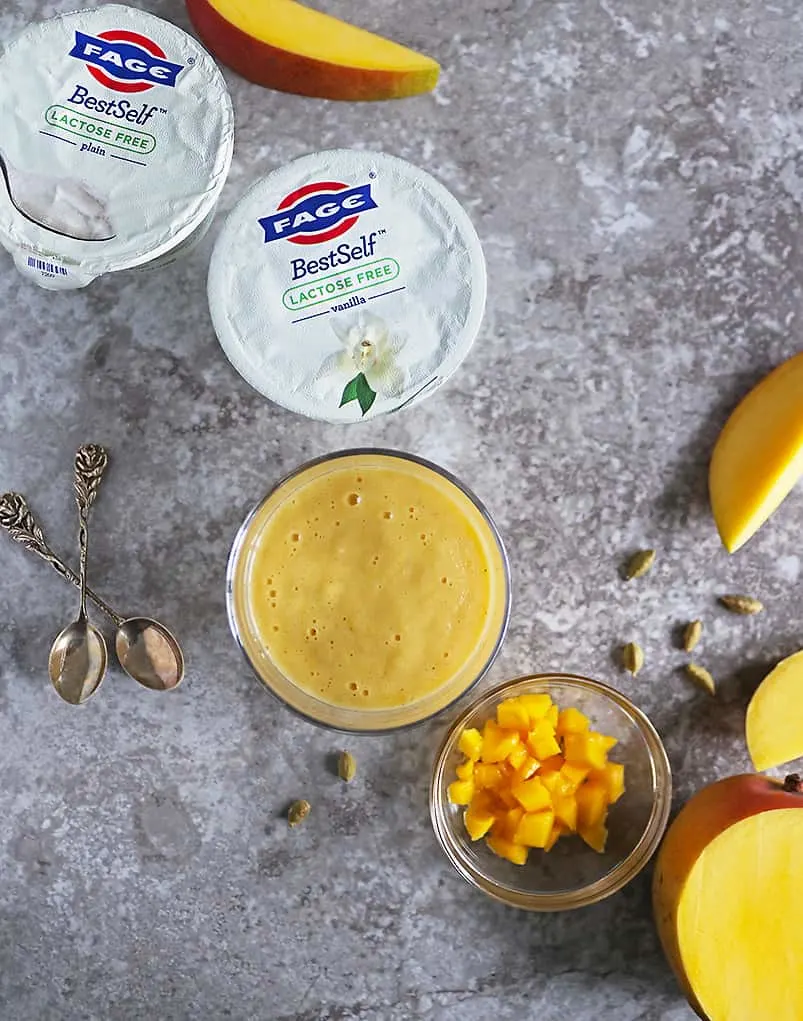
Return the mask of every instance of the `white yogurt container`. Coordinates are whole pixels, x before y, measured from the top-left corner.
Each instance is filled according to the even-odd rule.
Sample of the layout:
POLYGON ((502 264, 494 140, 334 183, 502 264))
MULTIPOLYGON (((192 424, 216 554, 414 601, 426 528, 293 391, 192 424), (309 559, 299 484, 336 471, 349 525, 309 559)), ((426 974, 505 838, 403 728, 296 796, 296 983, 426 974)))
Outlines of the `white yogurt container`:
POLYGON ((289 410, 320 420, 349 423, 395 411, 435 392, 462 363, 479 331, 486 299, 486 269, 480 242, 470 220, 455 198, 427 173, 396 157, 374 152, 335 150, 304 156, 257 183, 232 211, 214 247, 207 290, 214 326, 223 349, 236 369, 256 390, 289 410))
POLYGON ((231 164, 234 136, 233 110, 225 81, 213 59, 192 37, 172 24, 133 8, 115 4, 72 13, 30 26, 6 43, 0 55, 0 243, 11 253, 19 271, 47 289, 81 288, 102 274, 149 264, 184 246, 208 227, 231 164))

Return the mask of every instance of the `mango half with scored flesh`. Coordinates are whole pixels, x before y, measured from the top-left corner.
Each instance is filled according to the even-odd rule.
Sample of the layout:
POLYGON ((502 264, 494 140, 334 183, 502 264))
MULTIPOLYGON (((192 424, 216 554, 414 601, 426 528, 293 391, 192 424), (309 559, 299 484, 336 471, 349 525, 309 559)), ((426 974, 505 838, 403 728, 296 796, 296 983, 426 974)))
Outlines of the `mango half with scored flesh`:
POLYGON ((719 533, 727 550, 732 553, 745 544, 771 516, 790 492, 803 473, 803 352, 779 366, 757 385, 742 401, 729 418, 715 445, 709 472, 709 488, 712 510, 719 533))

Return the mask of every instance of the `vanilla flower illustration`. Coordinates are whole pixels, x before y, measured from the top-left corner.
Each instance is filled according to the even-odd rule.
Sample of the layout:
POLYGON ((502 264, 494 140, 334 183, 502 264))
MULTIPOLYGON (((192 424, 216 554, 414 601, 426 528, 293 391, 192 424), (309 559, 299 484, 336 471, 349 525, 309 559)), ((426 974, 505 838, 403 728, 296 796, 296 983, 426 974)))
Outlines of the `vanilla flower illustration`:
POLYGON ((372 406, 378 393, 387 398, 398 397, 403 392, 405 376, 397 358, 406 344, 406 337, 392 333, 387 323, 382 318, 360 310, 355 319, 350 322, 332 319, 332 327, 342 346, 343 350, 327 359, 318 375, 318 379, 328 377, 334 373, 347 375, 348 381, 343 389, 340 407, 355 400, 359 403, 363 416, 372 406))

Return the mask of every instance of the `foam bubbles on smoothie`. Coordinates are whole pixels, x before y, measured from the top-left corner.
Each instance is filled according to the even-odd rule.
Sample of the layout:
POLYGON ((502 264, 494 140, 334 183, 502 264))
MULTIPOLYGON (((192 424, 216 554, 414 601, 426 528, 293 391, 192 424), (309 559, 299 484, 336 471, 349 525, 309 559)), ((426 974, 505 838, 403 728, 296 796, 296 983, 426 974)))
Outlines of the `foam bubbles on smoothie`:
POLYGON ((471 520, 464 524, 461 506, 422 479, 392 470, 386 473, 333 472, 302 487, 272 515, 272 522, 261 532, 257 555, 263 565, 262 581, 253 603, 261 603, 261 630, 267 651, 279 670, 314 695, 330 703, 375 708, 403 705, 415 700, 410 687, 436 690, 451 680, 473 654, 489 608, 481 580, 490 573, 471 520), (356 679, 370 676, 383 678, 380 685, 356 679), (463 599, 468 599, 469 612, 460 612, 463 599), (450 634, 445 652, 444 625, 450 634))

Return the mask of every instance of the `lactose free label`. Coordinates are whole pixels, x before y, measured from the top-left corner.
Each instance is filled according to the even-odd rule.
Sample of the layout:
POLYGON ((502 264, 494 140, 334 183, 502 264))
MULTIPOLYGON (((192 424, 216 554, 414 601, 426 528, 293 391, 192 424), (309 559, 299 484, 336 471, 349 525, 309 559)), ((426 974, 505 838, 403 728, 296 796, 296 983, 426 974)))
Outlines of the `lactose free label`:
POLYGON ((61 105, 53 105, 48 108, 45 114, 45 120, 49 127, 58 129, 101 146, 107 146, 144 155, 152 153, 156 147, 156 140, 153 135, 71 110, 61 105))
POLYGON ((342 299, 360 291, 390 282, 398 278, 400 271, 399 263, 394 258, 384 258, 362 266, 359 270, 343 271, 323 278, 312 283, 300 285, 289 289, 283 294, 283 303, 286 308, 292 311, 302 310, 316 305, 342 299))

